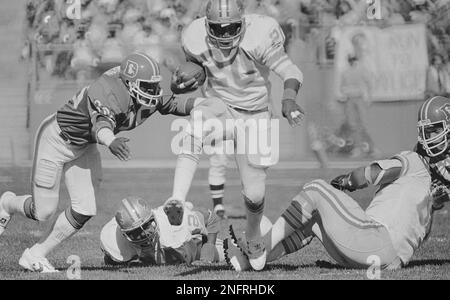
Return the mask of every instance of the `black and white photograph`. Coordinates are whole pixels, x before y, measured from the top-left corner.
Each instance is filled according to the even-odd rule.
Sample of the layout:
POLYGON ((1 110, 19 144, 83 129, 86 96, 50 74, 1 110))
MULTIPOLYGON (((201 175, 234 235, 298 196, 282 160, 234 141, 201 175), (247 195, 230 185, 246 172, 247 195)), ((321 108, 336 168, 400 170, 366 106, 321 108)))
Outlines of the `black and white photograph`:
POLYGON ((279 283, 306 280, 450 280, 450 116, 450 0, 0 0, 0 280, 138 280, 171 282, 167 295, 208 297, 218 295, 281 296, 292 288, 279 283))

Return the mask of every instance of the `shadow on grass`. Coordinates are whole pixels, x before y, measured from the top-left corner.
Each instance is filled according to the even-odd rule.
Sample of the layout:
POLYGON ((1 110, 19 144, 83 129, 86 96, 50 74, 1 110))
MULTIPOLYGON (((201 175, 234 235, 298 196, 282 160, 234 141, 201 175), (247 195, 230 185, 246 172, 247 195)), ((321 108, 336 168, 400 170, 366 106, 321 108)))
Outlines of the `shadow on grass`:
MULTIPOLYGON (((427 259, 425 260, 420 260, 412 261, 403 269, 409 269, 417 267, 432 266, 439 266, 450 265, 450 260, 446 259, 427 259)), ((351 268, 347 268, 327 261, 317 261, 315 265, 316 266, 302 266, 302 268, 312 267, 316 267, 325 269, 342 270, 351 270, 351 268)))
MULTIPOLYGON (((194 268, 176 275, 174 276, 177 277, 190 276, 199 274, 203 272, 210 272, 231 271, 235 271, 230 266, 224 265, 212 265, 208 266, 191 266, 194 268)), ((298 270, 299 266, 290 265, 282 264, 268 264, 264 270, 264 272, 278 271, 285 272, 298 270)), ((257 271, 250 270, 249 271, 245 271, 242 273, 251 273, 257 271)))
POLYGON ((450 260, 446 259, 428 259, 426 260, 420 260, 412 261, 404 268, 407 269, 414 268, 414 267, 433 266, 441 266, 448 265, 450 264, 450 260))

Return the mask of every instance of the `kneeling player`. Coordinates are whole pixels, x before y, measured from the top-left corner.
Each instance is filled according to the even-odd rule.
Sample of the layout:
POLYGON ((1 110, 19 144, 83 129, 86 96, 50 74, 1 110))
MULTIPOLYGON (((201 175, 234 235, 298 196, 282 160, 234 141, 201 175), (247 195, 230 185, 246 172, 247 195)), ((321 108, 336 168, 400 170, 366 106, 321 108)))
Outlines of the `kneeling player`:
POLYGON ((217 239, 220 223, 217 215, 211 212, 201 212, 193 209, 190 203, 185 203, 182 213, 182 223, 179 227, 171 225, 165 212, 163 206, 151 210, 141 198, 128 198, 123 200, 120 208, 115 217, 102 228, 101 235, 101 248, 105 255, 105 264, 110 265, 127 265, 134 262, 151 265, 191 263, 199 260, 204 262, 211 263, 224 261, 222 241, 217 239))

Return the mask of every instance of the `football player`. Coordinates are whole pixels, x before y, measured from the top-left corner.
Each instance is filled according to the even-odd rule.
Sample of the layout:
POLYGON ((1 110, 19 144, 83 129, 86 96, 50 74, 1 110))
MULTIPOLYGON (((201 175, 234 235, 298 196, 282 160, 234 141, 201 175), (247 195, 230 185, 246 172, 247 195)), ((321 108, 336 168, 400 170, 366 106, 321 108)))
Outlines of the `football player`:
MULTIPOLYGON (((208 0, 206 7, 206 16, 195 20, 185 28, 182 34, 182 46, 187 60, 202 66, 206 72, 207 78, 202 90, 206 101, 191 112, 192 128, 202 127, 199 123, 210 120, 218 120, 226 127, 226 121, 242 120, 245 125, 256 124, 250 130, 256 129, 255 137, 267 137, 270 141, 271 123, 271 113, 269 109, 270 86, 269 75, 271 70, 284 80, 284 92, 282 98, 282 112, 292 126, 300 125, 305 111, 295 102, 303 80, 303 74, 287 55, 284 48, 285 37, 277 21, 270 17, 261 15, 244 15, 244 7, 241 0, 208 0), (202 117, 195 120, 196 114, 202 117)), ((241 179, 247 218, 246 232, 247 244, 246 251, 255 270, 261 269, 265 265, 266 253, 259 226, 264 210, 265 188, 266 173, 269 167, 277 163, 278 158, 274 146, 269 156, 259 151, 252 153, 248 150, 255 145, 249 145, 244 133, 248 127, 236 125, 225 129, 216 136, 206 129, 199 132, 188 132, 184 143, 186 148, 178 159, 172 197, 166 202, 168 210, 181 205, 176 203, 185 201, 199 158, 202 147, 207 141, 233 140, 237 149, 247 149, 235 155, 241 179)), ((186 75, 175 72, 172 81, 172 92, 179 93, 190 92, 198 87, 199 83, 182 82, 186 75)))
POLYGON ((141 124, 157 111, 163 114, 188 115, 196 100, 171 97, 164 98, 160 84, 162 79, 158 63, 152 58, 142 53, 133 53, 125 58, 120 66, 110 70, 89 86, 82 89, 60 109, 42 122, 37 132, 34 153, 31 183, 32 195, 18 196, 11 192, 4 193, 0 199, 0 235, 4 232, 13 215, 21 215, 30 219, 42 222, 49 220, 55 213, 59 202, 60 180, 63 176, 71 199, 71 204, 66 211, 59 215, 48 234, 32 247, 25 250, 19 262, 22 267, 28 270, 40 272, 52 272, 56 271, 46 258, 50 252, 81 229, 91 217, 96 216, 96 201, 102 174, 100 157, 97 144, 107 146, 112 154, 124 162, 130 159, 130 151, 127 138, 116 136, 119 132, 132 130, 141 124))
MULTIPOLYGON (((425 102, 419 112, 419 150, 412 152, 403 152, 390 159, 377 161, 367 166, 359 168, 348 174, 337 177, 329 184, 322 180, 316 180, 306 184, 301 192, 294 199, 264 238, 266 250, 271 251, 269 260, 273 260, 283 255, 297 251, 309 243, 314 236, 319 239, 329 254, 339 265, 350 268, 367 268, 371 266, 373 257, 378 257, 382 269, 397 269, 407 265, 413 256, 430 234, 434 211, 441 209, 449 199, 450 192, 447 182, 441 182, 442 176, 435 171, 443 161, 447 160, 449 154, 450 112, 450 99, 442 97, 435 97, 425 102), (346 191, 351 192, 368 187, 375 184, 378 188, 369 206, 365 211, 346 191), (438 159, 441 163, 432 161, 438 159)), ((230 262, 236 270, 250 269, 249 263, 237 248, 242 247, 234 240, 224 240, 224 248, 229 249, 226 255, 235 259, 230 262)))
POLYGON ((222 243, 217 237, 220 227, 219 219, 212 211, 206 211, 194 210, 191 203, 185 202, 183 221, 180 226, 172 226, 162 206, 152 210, 142 199, 134 197, 123 199, 119 209, 114 218, 103 227, 100 237, 102 250, 105 255, 105 264, 110 265, 127 265, 131 263, 157 265, 166 264, 178 264, 185 263, 190 264, 197 260, 209 263, 224 261, 224 253, 222 243))

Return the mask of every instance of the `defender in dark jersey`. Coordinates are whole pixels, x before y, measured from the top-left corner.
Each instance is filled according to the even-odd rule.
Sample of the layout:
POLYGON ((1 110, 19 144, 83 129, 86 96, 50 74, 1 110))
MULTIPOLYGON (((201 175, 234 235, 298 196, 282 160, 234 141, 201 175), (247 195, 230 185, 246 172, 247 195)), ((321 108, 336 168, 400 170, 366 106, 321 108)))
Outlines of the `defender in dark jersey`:
POLYGON ((59 200, 60 178, 64 176, 71 200, 71 206, 57 218, 49 234, 31 248, 25 250, 19 262, 21 266, 30 271, 47 273, 56 271, 46 258, 47 254, 82 228, 87 221, 96 214, 96 197, 101 179, 101 162, 97 144, 106 145, 114 155, 122 160, 127 160, 131 157, 126 138, 115 136, 118 132, 133 130, 156 112, 163 114, 188 115, 193 107, 195 99, 181 99, 173 97, 164 98, 160 83, 162 79, 157 62, 145 54, 135 53, 125 58, 120 67, 112 69, 104 74, 91 85, 83 89, 58 111, 43 121, 37 133, 32 172, 32 195, 18 196, 11 192, 4 193, 0 199, 0 235, 2 234, 13 215, 18 214, 37 221, 47 221, 55 214, 59 200))

